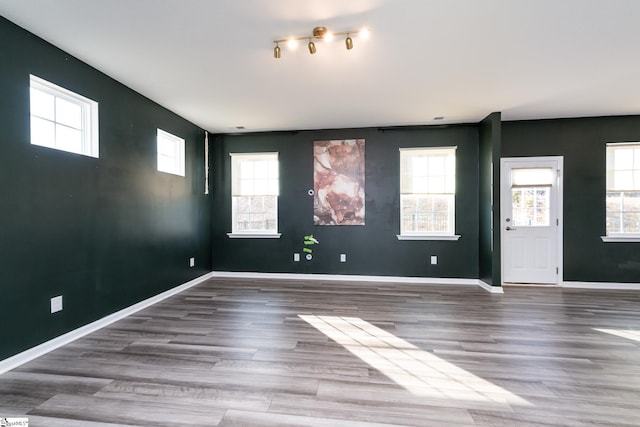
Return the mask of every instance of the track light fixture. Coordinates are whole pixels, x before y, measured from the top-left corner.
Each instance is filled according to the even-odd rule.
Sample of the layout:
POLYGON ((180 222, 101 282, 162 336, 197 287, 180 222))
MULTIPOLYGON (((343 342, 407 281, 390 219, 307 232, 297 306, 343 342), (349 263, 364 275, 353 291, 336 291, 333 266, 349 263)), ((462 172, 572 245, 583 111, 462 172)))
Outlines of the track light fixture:
POLYGON ((345 45, 347 50, 353 49, 353 42, 352 35, 357 35, 361 38, 366 38, 368 35, 368 29, 354 30, 332 33, 328 31, 326 27, 322 26, 313 28, 312 35, 306 36, 296 36, 286 39, 273 40, 275 45, 274 50, 274 58, 278 59, 281 58, 281 50, 279 46, 280 43, 284 43, 292 49, 300 40, 308 40, 308 49, 310 54, 315 54, 317 50, 314 40, 320 40, 329 41, 336 36, 346 36, 345 41, 345 45))

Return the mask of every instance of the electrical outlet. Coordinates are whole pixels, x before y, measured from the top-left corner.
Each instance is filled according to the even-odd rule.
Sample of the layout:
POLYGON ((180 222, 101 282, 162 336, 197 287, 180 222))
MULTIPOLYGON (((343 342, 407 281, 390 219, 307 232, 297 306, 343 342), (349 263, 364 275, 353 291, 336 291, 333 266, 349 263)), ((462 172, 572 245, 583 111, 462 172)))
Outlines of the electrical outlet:
POLYGON ((189 265, 190 267, 194 267, 195 265, 195 258, 193 257, 191 257, 189 261, 189 265))
POLYGON ((345 261, 346 263, 346 254, 340 254, 340 262, 344 263, 345 261))
POLYGON ((295 262, 299 262, 300 260, 300 254, 298 253, 294 253, 293 256, 293 261, 295 262))
POLYGON ((437 256, 436 255, 432 255, 431 258, 431 263, 432 265, 436 265, 438 262, 437 256))
POLYGON ((52 298, 51 297, 50 304, 51 313, 55 313, 63 310, 63 297, 61 296, 57 296, 52 298))

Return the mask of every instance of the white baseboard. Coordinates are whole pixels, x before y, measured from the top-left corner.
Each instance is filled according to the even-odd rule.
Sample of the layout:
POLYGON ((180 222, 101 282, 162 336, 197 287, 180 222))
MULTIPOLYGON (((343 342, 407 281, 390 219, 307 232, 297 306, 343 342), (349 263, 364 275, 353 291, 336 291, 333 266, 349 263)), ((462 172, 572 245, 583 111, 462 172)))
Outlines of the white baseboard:
POLYGON ((212 273, 208 273, 204 275, 133 305, 93 322, 64 334, 6 359, 0 361, 0 374, 4 373, 32 360, 88 334, 100 329, 152 305, 192 287, 210 278, 212 273))
POLYGON ((503 294, 504 292, 503 287, 501 286, 493 286, 479 279, 478 280, 478 286, 491 293, 499 294, 503 294))
POLYGON ((570 281, 566 281, 562 283, 561 287, 568 288, 596 289, 613 290, 640 290, 640 283, 626 283, 604 282, 586 282, 570 281))
POLYGON ((210 277, 231 278, 266 279, 287 280, 313 280, 336 281, 361 282, 384 282, 410 284, 461 285, 479 286, 488 291, 494 293, 503 293, 502 288, 491 286, 477 279, 453 278, 410 277, 394 276, 381 276, 347 275, 315 274, 281 273, 238 272, 221 271, 213 271, 210 277))

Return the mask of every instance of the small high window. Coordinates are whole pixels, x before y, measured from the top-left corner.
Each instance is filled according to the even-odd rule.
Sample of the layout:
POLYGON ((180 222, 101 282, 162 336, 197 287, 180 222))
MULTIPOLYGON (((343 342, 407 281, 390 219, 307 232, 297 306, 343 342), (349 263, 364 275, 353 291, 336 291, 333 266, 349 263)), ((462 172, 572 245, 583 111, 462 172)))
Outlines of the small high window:
POLYGON ((181 176, 185 176, 185 140, 160 129, 157 129, 157 167, 158 171, 177 175, 181 176))
POLYGON ((608 237, 635 237, 640 238, 640 143, 611 143, 607 145, 606 157, 607 171, 606 182, 606 232, 608 237))
POLYGON ((231 153, 232 161, 231 173, 232 177, 232 233, 229 233, 229 237, 279 237, 278 226, 279 167, 278 160, 278 152, 274 153, 231 153))
POLYGON ((412 148, 400 149, 400 232, 399 239, 457 239, 455 232, 455 179, 456 147, 439 147, 437 148, 412 148))
POLYGON ((85 97, 30 74, 30 116, 31 144, 94 157, 99 157, 98 103, 85 97))

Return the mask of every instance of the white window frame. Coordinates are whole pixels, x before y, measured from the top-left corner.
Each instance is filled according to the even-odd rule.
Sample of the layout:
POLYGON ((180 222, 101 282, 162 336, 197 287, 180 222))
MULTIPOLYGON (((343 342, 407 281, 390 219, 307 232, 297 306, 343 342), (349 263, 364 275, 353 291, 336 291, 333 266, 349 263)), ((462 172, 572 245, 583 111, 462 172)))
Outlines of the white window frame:
POLYGON ((157 171, 185 177, 185 140, 159 128, 157 130, 157 171), (172 144, 174 154, 173 156, 162 153, 160 147, 163 141, 166 143, 172 144), (168 158, 170 162, 169 166, 165 167, 162 158, 168 158))
MULTIPOLYGON (((235 175, 240 172, 236 168, 240 161, 244 160, 261 161, 259 160, 270 161, 274 160, 279 163, 279 152, 256 152, 252 153, 230 153, 231 161, 231 191, 232 205, 231 210, 232 232, 226 234, 230 238, 280 238, 281 234, 278 232, 279 222, 278 201, 279 203, 279 169, 277 178, 278 182, 277 187, 270 191, 276 194, 256 194, 254 195, 276 196, 275 205, 276 212, 275 215, 275 225, 274 229, 268 230, 239 230, 237 226, 236 213, 236 197, 241 195, 240 192, 243 191, 239 188, 240 177, 235 175)), ((246 196, 252 194, 243 194, 246 196)))
POLYGON ((33 139, 33 135, 30 136, 31 144, 82 155, 97 158, 99 157, 99 115, 98 102, 47 81, 34 75, 30 75, 30 93, 35 90, 79 106, 81 110, 81 128, 76 128, 57 121, 55 116, 56 112, 56 108, 54 105, 54 116, 53 120, 47 117, 42 117, 33 113, 30 105, 30 119, 32 122, 34 117, 54 124, 54 131, 53 140, 46 144, 39 143, 33 139), (81 145, 80 152, 64 149, 57 137, 57 129, 60 127, 65 127, 81 132, 81 145))
POLYGON ((420 194, 416 192, 409 192, 405 189, 404 176, 402 164, 402 159, 404 155, 419 154, 427 155, 430 151, 434 152, 439 151, 453 151, 454 159, 457 151, 457 146, 440 146, 438 147, 424 147, 400 148, 400 207, 399 211, 400 225, 400 234, 397 235, 398 240, 457 240, 462 236, 455 234, 455 182, 456 178, 455 165, 453 172, 454 188, 452 193, 431 193, 435 195, 439 194, 451 196, 452 200, 452 208, 449 214, 449 221, 451 228, 449 232, 432 232, 410 231, 403 229, 403 195, 420 194))
MULTIPOLYGON (((633 188, 616 188, 614 176, 615 169, 613 163, 613 158, 611 155, 616 149, 627 148, 635 149, 640 151, 640 142, 624 142, 620 143, 606 143, 606 182, 605 199, 608 193, 613 192, 618 192, 622 193, 631 192, 640 192, 640 186, 636 186, 635 182, 640 179, 640 158, 636 159, 632 158, 632 169, 628 170, 632 173, 632 178, 634 181, 633 188)), ((632 233, 621 231, 611 231, 607 229, 605 236, 601 236, 602 242, 640 242, 640 233, 632 233)), ((604 215, 608 216, 609 212, 606 210, 604 215)), ((618 213, 622 215, 622 208, 618 213)))

